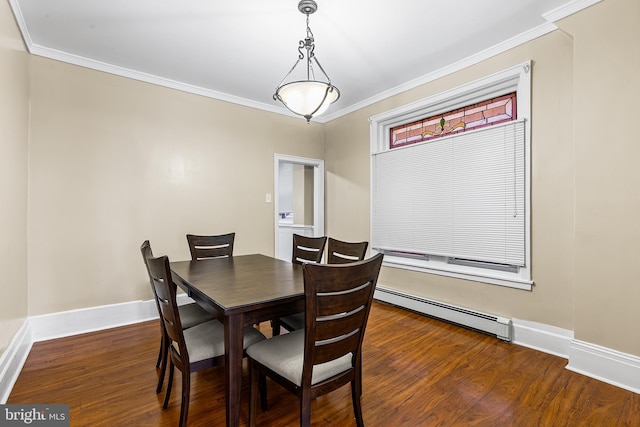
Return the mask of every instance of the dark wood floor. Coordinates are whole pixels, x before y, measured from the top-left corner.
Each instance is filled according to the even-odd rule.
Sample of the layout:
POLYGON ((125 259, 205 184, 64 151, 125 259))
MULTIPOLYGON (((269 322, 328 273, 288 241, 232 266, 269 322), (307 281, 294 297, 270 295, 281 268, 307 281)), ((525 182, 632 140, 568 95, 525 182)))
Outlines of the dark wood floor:
MULTIPOLYGON (((369 426, 598 426, 640 426, 640 395, 589 378, 565 369, 566 360, 502 341, 492 337, 376 302, 372 309, 363 350, 364 390, 362 400, 365 423, 369 426)), ((175 380, 171 403, 166 411, 161 408, 163 395, 155 395, 156 374, 155 363, 159 341, 159 325, 154 321, 35 344, 17 381, 7 403, 70 404, 71 426, 174 426, 178 423, 180 395, 179 373, 175 380)), ((223 367, 216 368, 192 374, 192 396, 188 426, 223 426, 225 417, 223 367)), ((317 426, 354 426, 349 386, 314 401, 312 408, 312 425, 317 426)), ((297 399, 269 381, 269 411, 258 413, 258 426, 292 426, 298 423, 297 399)), ((245 365, 243 403, 242 423, 246 423, 247 394, 245 365)), ((266 322, 262 330, 267 334, 266 322)))

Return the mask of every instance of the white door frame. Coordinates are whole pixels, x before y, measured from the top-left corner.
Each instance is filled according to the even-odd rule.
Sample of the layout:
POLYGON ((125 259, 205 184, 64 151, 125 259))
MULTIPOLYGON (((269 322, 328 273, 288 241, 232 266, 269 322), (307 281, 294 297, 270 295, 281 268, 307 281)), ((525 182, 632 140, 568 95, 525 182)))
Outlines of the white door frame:
POLYGON ((324 160, 293 156, 277 154, 274 154, 274 195, 273 199, 274 205, 274 235, 275 237, 274 256, 278 257, 279 239, 279 167, 281 163, 291 163, 314 167, 314 236, 324 236, 324 160))

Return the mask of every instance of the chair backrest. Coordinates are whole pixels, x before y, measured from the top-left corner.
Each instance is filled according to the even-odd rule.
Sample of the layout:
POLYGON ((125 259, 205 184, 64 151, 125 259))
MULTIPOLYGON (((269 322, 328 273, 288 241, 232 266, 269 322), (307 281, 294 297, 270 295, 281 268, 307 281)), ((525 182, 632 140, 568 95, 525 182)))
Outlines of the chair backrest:
POLYGON ((142 244, 140 248, 143 259, 150 281, 151 283, 151 277, 147 260, 153 257, 153 253, 150 244, 149 240, 145 240, 142 244))
POLYGON ((366 260, 347 264, 304 264, 303 268, 306 308, 305 347, 303 371, 301 383, 303 387, 311 385, 313 366, 346 356, 351 354, 351 369, 344 371, 339 376, 351 376, 354 369, 359 369, 361 347, 373 297, 384 254, 378 254, 366 260))
MULTIPOLYGON (((173 281, 168 256, 147 259, 151 281, 154 289, 159 307, 160 315, 163 322, 168 337, 178 345, 178 353, 183 361, 188 361, 188 354, 185 342, 176 298, 177 286, 173 281)), ((175 348, 171 350, 174 352, 175 348)))
POLYGON ((235 232, 226 234, 206 236, 188 234, 186 235, 192 260, 197 260, 205 258, 228 257, 232 257, 235 236, 235 232))
POLYGON ((149 259, 154 257, 150 244, 149 240, 145 240, 142 244, 140 248, 144 262, 149 278, 154 297, 156 299, 156 303, 159 316, 160 314, 160 308, 158 303, 158 299, 149 267, 148 262, 149 259))
POLYGON ((334 264, 349 263, 362 260, 364 259, 368 245, 368 242, 347 242, 334 239, 330 237, 328 238, 327 253, 327 264, 334 264))
POLYGON ((298 264, 302 264, 306 262, 320 263, 322 258, 327 238, 326 236, 318 237, 309 237, 296 234, 293 234, 293 242, 292 263, 298 264))

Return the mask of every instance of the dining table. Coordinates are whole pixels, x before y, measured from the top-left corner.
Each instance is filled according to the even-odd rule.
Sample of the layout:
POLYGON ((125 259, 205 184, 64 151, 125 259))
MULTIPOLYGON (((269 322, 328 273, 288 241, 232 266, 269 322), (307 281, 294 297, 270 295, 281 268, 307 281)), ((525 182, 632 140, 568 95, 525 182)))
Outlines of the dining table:
POLYGON ((225 368, 226 426, 239 426, 241 394, 244 327, 291 314, 304 311, 304 287, 302 266, 261 254, 252 254, 219 258, 204 259, 195 261, 178 261, 170 263, 174 282, 191 298, 224 323, 225 347, 225 368))

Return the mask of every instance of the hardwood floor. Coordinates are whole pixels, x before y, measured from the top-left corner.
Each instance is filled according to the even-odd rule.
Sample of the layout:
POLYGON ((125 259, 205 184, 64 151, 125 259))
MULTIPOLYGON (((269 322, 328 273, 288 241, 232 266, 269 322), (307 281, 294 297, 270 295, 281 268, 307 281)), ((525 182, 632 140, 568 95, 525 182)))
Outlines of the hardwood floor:
MULTIPOLYGON (((365 423, 369 426, 598 426, 640 426, 640 395, 601 382, 564 369, 567 360, 501 341, 492 337, 377 302, 372 307, 363 350, 363 392, 362 401, 365 423)), ((156 375, 155 364, 159 342, 159 324, 153 321, 77 336, 35 343, 7 403, 70 404, 71 426, 177 426, 180 406, 180 379, 176 374, 170 405, 165 411, 161 408, 164 392, 155 395, 156 375)), ((193 373, 189 426, 223 426, 225 418, 223 367, 193 373)), ((347 386, 312 403, 312 426, 355 426, 350 397, 350 390, 347 386)), ((274 383, 268 382, 269 411, 258 413, 258 426, 298 426, 298 406, 296 398, 274 383)), ((243 411, 241 423, 247 423, 247 373, 245 368, 243 383, 243 411)), ((265 322, 261 327, 267 337, 270 333, 265 322)))

